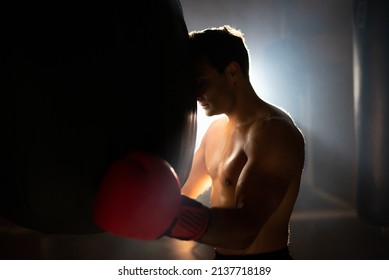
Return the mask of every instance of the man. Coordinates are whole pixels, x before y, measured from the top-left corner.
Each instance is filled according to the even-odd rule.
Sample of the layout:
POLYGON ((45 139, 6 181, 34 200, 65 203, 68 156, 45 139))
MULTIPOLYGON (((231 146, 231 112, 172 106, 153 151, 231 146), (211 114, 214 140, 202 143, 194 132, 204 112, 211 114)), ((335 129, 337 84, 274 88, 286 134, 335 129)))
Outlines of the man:
POLYGON ((224 114, 225 116, 214 121, 208 129, 195 153, 190 174, 182 189, 182 195, 195 199, 211 187, 210 200, 211 218, 206 231, 198 241, 215 247, 215 259, 237 259, 244 258, 287 259, 291 258, 288 248, 289 232, 289 221, 299 191, 300 181, 304 164, 304 137, 288 113, 262 100, 256 93, 249 80, 249 55, 242 32, 227 25, 217 28, 210 28, 190 33, 190 50, 195 70, 197 99, 207 116, 224 114))
POLYGON ((106 231, 123 236, 144 240, 151 240, 166 236, 183 240, 192 240, 215 247, 215 259, 291 259, 288 248, 289 230, 289 221, 299 190, 301 176, 304 164, 304 137, 288 114, 258 97, 249 80, 249 57, 242 33, 228 25, 190 33, 189 49, 195 72, 195 87, 198 101, 208 116, 224 114, 224 117, 218 119, 211 124, 193 158, 192 169, 182 189, 173 170, 167 162, 157 156, 139 151, 131 152, 124 158, 115 162, 107 172, 96 200, 94 214, 96 223, 106 231), (209 208, 194 199, 211 187, 209 208))

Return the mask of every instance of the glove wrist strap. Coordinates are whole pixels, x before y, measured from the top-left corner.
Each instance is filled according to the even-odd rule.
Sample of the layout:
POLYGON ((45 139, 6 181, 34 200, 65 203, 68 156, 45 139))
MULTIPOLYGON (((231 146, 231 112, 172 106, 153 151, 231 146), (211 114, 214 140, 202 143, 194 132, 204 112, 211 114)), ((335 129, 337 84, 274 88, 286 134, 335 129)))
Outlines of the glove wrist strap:
POLYGON ((210 209, 205 206, 199 202, 182 195, 181 198, 181 205, 177 217, 165 235, 174 238, 184 240, 199 240, 207 230, 210 218, 210 209))

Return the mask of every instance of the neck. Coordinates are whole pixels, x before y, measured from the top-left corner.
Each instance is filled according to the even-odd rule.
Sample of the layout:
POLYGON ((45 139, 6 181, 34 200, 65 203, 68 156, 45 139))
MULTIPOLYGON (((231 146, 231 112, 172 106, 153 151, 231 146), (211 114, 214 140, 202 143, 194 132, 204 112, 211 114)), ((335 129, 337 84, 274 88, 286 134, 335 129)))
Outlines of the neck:
POLYGON ((248 90, 240 92, 237 96, 237 99, 232 111, 225 115, 227 115, 229 119, 230 124, 238 128, 248 124, 259 118, 264 113, 265 103, 254 91, 251 86, 248 90))

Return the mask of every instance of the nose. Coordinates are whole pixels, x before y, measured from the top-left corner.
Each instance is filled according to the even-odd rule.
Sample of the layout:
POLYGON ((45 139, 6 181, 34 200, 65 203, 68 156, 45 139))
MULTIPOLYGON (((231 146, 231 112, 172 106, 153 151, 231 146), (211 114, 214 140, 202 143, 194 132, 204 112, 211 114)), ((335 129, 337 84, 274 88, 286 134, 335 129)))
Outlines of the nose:
POLYGON ((202 100, 204 98, 204 94, 205 92, 203 88, 196 86, 195 89, 195 95, 197 100, 202 100))
POLYGON ((196 92, 196 99, 199 103, 200 102, 204 101, 203 95, 199 92, 196 92))

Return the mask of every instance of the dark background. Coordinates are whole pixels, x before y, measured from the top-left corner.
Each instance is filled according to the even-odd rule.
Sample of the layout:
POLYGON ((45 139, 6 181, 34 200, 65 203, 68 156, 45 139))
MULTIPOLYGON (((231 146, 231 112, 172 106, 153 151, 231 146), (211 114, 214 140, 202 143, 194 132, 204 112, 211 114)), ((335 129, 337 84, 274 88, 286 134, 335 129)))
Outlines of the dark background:
MULTIPOLYGON (((358 217, 356 210, 356 142, 353 85, 353 49, 352 0, 194 0, 181 0, 188 31, 229 24, 244 32, 251 56, 251 79, 258 94, 266 100, 284 108, 291 113, 306 137, 307 157, 299 198, 291 220, 291 251, 296 259, 389 259, 389 232, 386 228, 372 224, 358 217)), ((0 227, 0 258, 6 259, 212 259, 212 248, 195 243, 163 238, 157 241, 136 241, 105 234, 77 235, 55 235, 43 234, 9 224, 4 220, 0 227)), ((199 124, 206 123, 199 111, 199 124)), ((207 204, 207 198, 202 197, 203 202, 207 204)))

